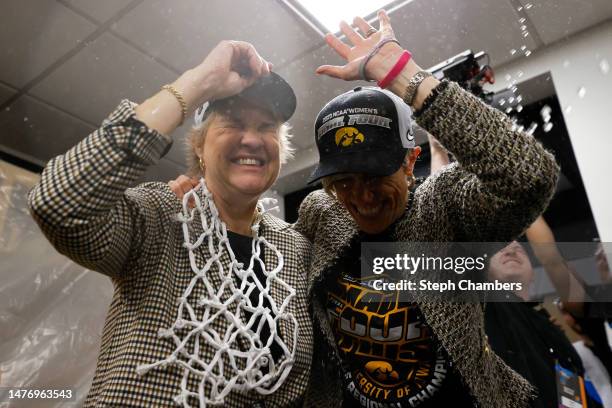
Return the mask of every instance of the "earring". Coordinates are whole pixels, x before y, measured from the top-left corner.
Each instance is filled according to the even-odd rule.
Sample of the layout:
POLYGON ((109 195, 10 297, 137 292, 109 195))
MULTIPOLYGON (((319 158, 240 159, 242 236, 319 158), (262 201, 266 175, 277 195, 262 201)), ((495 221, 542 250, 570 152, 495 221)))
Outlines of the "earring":
POLYGON ((203 176, 205 173, 205 169, 206 167, 201 157, 199 157, 199 161, 200 169, 202 173, 203 176))
POLYGON ((407 189, 411 190, 414 187, 416 183, 416 179, 413 173, 408 176, 408 180, 409 188, 407 189))

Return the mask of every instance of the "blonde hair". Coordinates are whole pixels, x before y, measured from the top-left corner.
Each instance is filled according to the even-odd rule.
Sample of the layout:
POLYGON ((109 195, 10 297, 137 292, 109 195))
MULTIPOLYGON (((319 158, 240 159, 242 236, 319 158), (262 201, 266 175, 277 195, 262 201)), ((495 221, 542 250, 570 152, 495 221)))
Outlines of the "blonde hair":
MULTIPOLYGON (((217 111, 212 111, 201 124, 193 126, 189 131, 186 140, 187 155, 188 171, 188 175, 194 177, 203 175, 200 165, 200 158, 197 152, 202 152, 206 136, 213 119, 219 115, 217 111)), ((279 146, 280 146, 279 153, 281 166, 294 157, 295 149, 291 143, 292 134, 290 132, 291 126, 286 122, 281 124, 278 130, 279 146)))

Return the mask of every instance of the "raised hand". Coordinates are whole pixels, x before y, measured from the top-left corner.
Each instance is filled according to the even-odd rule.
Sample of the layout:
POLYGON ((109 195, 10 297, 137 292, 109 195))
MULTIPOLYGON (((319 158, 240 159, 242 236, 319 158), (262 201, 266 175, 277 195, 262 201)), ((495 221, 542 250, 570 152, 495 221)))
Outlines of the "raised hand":
MULTIPOLYGON (((362 34, 356 31, 343 20, 340 25, 341 30, 353 46, 346 44, 332 34, 327 34, 325 38, 328 45, 340 56, 348 62, 342 66, 323 65, 317 68, 316 73, 346 80, 355 80, 362 79, 359 70, 361 64, 373 49, 382 41, 395 38, 389 18, 385 11, 381 10, 377 13, 380 23, 378 31, 361 17, 354 17, 353 24, 358 27, 362 34)), ((401 54, 403 50, 397 43, 387 43, 377 53, 375 58, 380 61, 389 59, 393 56, 401 54)), ((378 64, 374 59, 365 66, 365 72, 367 79, 379 79, 380 73, 375 69, 378 64)))
POLYGON ((200 65, 193 70, 202 81, 200 90, 207 100, 220 99, 237 94, 254 83, 259 77, 270 74, 271 64, 262 58, 250 43, 239 41, 221 41, 209 54, 200 65))
MULTIPOLYGON (((223 98, 237 94, 254 83, 257 79, 270 73, 272 65, 260 56, 252 45, 246 42, 238 41, 221 41, 198 66, 185 72, 171 84, 184 101, 187 109, 185 113, 188 115, 205 102, 223 98)), ((182 103, 171 93, 165 90, 159 92, 136 107, 135 111, 137 118, 152 128, 166 135, 170 135, 185 119, 182 114, 182 103)))

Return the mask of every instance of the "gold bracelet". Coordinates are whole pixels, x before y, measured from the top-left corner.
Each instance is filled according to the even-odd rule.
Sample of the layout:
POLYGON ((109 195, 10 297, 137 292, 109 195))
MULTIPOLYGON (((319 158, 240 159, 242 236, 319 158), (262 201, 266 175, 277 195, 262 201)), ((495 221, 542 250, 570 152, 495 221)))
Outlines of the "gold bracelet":
POLYGON ((187 105, 183 97, 180 92, 175 89, 172 85, 168 84, 167 84, 161 87, 161 89, 169 91, 176 98, 179 103, 181 107, 181 111, 182 115, 179 125, 180 126, 182 125, 187 115, 187 105))

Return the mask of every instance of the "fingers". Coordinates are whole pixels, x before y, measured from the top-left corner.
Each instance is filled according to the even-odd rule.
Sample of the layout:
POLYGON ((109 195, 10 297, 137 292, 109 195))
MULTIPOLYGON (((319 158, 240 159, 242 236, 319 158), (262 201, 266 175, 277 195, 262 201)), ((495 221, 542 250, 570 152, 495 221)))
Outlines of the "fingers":
POLYGON ((199 179, 195 177, 188 178, 191 183, 192 188, 196 188, 200 183, 200 181, 199 179))
POLYGON ((380 24, 379 29, 383 32, 385 36, 393 35, 393 30, 392 28, 390 19, 385 10, 379 10, 377 14, 380 24))
POLYGON ((170 181, 168 184, 170 188, 177 196, 180 200, 187 193, 197 186, 200 182, 196 179, 190 178, 184 175, 180 175, 177 179, 170 181))
POLYGON ((267 61, 266 61, 259 55, 254 46, 248 43, 244 43, 247 44, 245 49, 247 60, 248 58, 248 66, 250 70, 253 74, 253 76, 258 77, 268 75, 270 72, 267 61))
POLYGON ((356 32, 349 24, 344 21, 340 21, 340 28, 343 33, 350 40, 352 44, 358 44, 363 41, 363 37, 356 32))
POLYGON ((252 44, 242 41, 230 41, 234 51, 233 66, 240 75, 246 77, 254 77, 254 79, 270 74, 269 63, 262 58, 252 44))
POLYGON ((368 37, 368 32, 370 32, 373 28, 366 20, 361 17, 358 16, 354 18, 353 23, 354 25, 358 27, 361 32, 363 37, 366 38, 368 37))
POLYGON ((353 79, 350 71, 346 67, 348 66, 342 66, 322 65, 316 69, 316 73, 320 75, 326 75, 331 77, 340 79, 347 80, 353 79))
POLYGON ((340 56, 344 59, 347 60, 350 52, 350 47, 346 44, 341 41, 336 37, 332 34, 326 34, 325 39, 328 45, 340 56))
POLYGON ((181 200, 184 194, 181 188, 177 182, 176 180, 172 180, 168 182, 168 185, 173 193, 181 200))
POLYGON ((230 72, 227 77, 227 83, 231 85, 228 86, 231 88, 231 94, 237 94, 241 92, 245 89, 251 86, 259 77, 255 75, 250 75, 246 76, 241 74, 237 72, 230 72))

